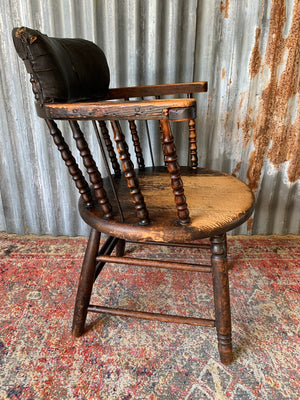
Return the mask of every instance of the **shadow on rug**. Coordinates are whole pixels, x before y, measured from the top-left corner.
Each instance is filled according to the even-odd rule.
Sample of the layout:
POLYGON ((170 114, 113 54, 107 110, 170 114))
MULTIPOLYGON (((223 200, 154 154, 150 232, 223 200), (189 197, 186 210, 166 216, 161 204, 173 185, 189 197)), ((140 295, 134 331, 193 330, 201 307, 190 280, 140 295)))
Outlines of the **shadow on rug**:
MULTIPOLYGON (((229 237, 230 284, 232 308, 234 363, 226 368, 219 361, 215 329, 89 314, 89 331, 81 338, 74 340, 70 333, 73 307, 82 258, 86 242, 86 238, 59 238, 9 235, 1 233, 0 240, 1 273, 0 278, 1 309, 0 366, 0 399, 46 399, 110 399, 114 400, 145 399, 155 400, 248 399, 299 399, 299 340, 297 330, 299 326, 299 237, 229 237)), ((213 308, 210 275, 120 266, 106 266, 101 275, 91 302, 155 312, 178 313, 186 315, 213 318, 213 308)), ((199 255, 189 249, 180 250, 161 247, 159 252, 170 258, 185 261, 199 259, 199 255)), ((158 256, 149 245, 140 249, 135 245, 128 245, 128 251, 143 256, 158 256)))

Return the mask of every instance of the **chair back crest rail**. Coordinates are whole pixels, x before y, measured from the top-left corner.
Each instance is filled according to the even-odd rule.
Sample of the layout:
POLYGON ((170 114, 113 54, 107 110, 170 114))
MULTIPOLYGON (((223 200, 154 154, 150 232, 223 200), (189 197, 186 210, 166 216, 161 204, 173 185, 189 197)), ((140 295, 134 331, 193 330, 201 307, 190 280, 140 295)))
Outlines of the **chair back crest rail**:
MULTIPOLYGON (((196 111, 196 101, 192 98, 193 93, 207 91, 207 82, 169 84, 109 89, 109 70, 104 53, 94 43, 81 39, 68 39, 52 38, 37 31, 22 27, 13 29, 13 39, 17 52, 24 62, 30 75, 30 80, 35 97, 37 114, 46 121, 51 135, 86 206, 92 208, 95 200, 100 205, 105 219, 114 219, 113 207, 105 189, 102 176, 93 157, 87 141, 78 121, 83 120, 91 120, 100 146, 105 145, 106 151, 102 153, 118 207, 122 219, 122 208, 114 183, 114 178, 121 175, 120 164, 125 175, 139 225, 147 225, 151 221, 129 151, 127 140, 118 120, 127 120, 139 171, 145 169, 144 156, 135 120, 158 120, 165 163, 170 175, 170 182, 173 193, 179 222, 184 225, 189 222, 190 218, 177 158, 176 149, 169 121, 188 121, 190 164, 194 170, 198 167, 195 123, 196 111), (75 142, 93 189, 93 194, 89 186, 55 120, 68 120, 75 142), (111 139, 106 121, 110 121, 115 148, 111 139), (178 95, 177 98, 162 98, 162 96, 178 95)), ((153 150, 148 126, 146 126, 148 137, 148 149, 152 156, 152 162, 154 166, 153 150)))

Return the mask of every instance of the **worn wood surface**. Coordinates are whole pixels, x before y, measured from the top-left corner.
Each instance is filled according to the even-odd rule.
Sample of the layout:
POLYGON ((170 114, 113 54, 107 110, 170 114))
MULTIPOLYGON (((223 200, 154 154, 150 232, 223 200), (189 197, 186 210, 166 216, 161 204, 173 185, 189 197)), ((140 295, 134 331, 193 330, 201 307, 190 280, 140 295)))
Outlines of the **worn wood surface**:
MULTIPOLYGON (((97 206, 93 209, 87 209, 80 200, 80 212, 83 218, 88 224, 109 235, 131 240, 148 241, 184 242, 223 233, 246 221, 253 209, 253 194, 246 185, 235 177, 223 173, 199 169, 195 170, 187 167, 181 169, 181 175, 185 190, 186 198, 190 213, 191 222, 183 226, 179 225, 168 170, 164 167, 148 168, 143 171, 136 171, 147 208, 149 212, 150 223, 147 227, 139 226, 136 214, 124 176, 116 181, 118 193, 124 213, 125 223, 121 223, 115 204, 112 199, 115 220, 108 222, 103 219, 101 209, 97 206)), ((103 179, 108 195, 112 195, 108 180, 103 179)))
POLYGON ((144 100, 138 101, 112 101, 65 103, 49 103, 42 106, 36 102, 36 109, 39 116, 43 118, 52 119, 70 119, 83 120, 87 119, 110 120, 151 120, 149 119, 159 120, 168 119, 170 112, 172 115, 172 120, 186 120, 196 118, 196 99, 156 99, 149 101, 144 100), (184 113, 179 113, 180 108, 184 113), (174 110, 173 115, 171 110, 174 110))

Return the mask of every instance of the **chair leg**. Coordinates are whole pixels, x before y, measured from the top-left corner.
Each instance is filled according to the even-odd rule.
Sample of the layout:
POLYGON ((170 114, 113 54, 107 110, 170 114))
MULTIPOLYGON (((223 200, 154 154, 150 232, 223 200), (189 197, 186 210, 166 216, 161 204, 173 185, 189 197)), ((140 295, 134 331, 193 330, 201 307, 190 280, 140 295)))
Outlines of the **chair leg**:
POLYGON ((83 262, 82 267, 77 293, 74 311, 73 323, 72 328, 72 335, 75 337, 79 337, 84 333, 84 329, 87 313, 87 309, 89 305, 94 279, 96 263, 96 259, 99 247, 100 240, 101 234, 94 229, 92 229, 90 235, 83 262))
POLYGON ((232 361, 231 323, 230 301, 228 273, 227 257, 226 234, 217 236, 211 238, 211 258, 213 281, 215 312, 215 317, 218 340, 218 346, 221 362, 226 365, 229 365, 232 361))
POLYGON ((116 246, 116 256, 119 257, 123 257, 125 252, 125 240, 121 239, 119 239, 116 246))

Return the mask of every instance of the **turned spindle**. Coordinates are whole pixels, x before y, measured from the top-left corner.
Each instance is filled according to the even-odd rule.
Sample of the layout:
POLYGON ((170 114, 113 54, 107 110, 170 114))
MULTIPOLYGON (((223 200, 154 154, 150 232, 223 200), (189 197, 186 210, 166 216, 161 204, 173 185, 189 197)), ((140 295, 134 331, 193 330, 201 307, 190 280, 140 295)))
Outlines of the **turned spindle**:
POLYGON ((117 150, 120 158, 130 192, 132 196, 133 201, 137 214, 137 216, 141 225, 146 225, 149 223, 148 212, 143 196, 139 187, 139 183, 135 173, 133 164, 131 160, 126 141, 120 125, 118 121, 111 121, 112 128, 114 133, 114 139, 116 143, 117 150))
POLYGON ((197 169, 198 164, 197 147, 197 138, 195 126, 195 122, 192 118, 192 120, 189 120, 189 138, 190 156, 190 160, 192 169, 197 169))
POLYGON ((172 133, 170 128, 169 121, 165 120, 161 120, 160 123, 161 128, 163 149, 165 162, 167 163, 167 165, 171 180, 171 187, 172 187, 179 220, 181 224, 186 224, 190 221, 188 209, 184 192, 183 184, 180 173, 180 168, 177 162, 177 157, 176 150, 172 133))
POLYGON ((98 121, 103 139, 111 162, 112 167, 116 176, 120 176, 121 175, 121 171, 119 163, 110 138, 108 129, 107 128, 105 121, 98 121))
POLYGON ((138 165, 138 167, 140 170, 144 170, 145 169, 145 165, 142 151, 138 134, 137 135, 137 130, 136 125, 134 120, 130 120, 129 123, 130 130, 134 147, 135 152, 138 165))
POLYGON ((92 206, 92 198, 89 186, 77 164, 75 159, 70 151, 69 147, 65 141, 61 132, 58 128, 56 123, 52 120, 45 120, 49 129, 51 135, 57 147, 61 154, 61 156, 65 163, 72 178, 73 179, 78 190, 81 195, 84 202, 87 206, 92 206))
POLYGON ((112 208, 107 197, 106 191, 103 187, 103 180, 91 153, 89 147, 81 130, 77 121, 69 121, 72 131, 75 142, 83 161, 83 163, 87 171, 95 193, 95 196, 102 209, 105 218, 109 219, 113 216, 112 212, 112 208))

